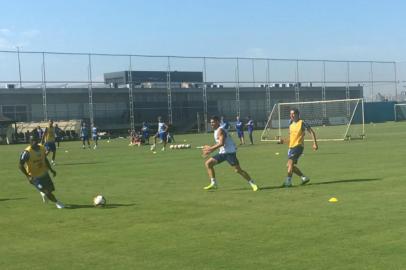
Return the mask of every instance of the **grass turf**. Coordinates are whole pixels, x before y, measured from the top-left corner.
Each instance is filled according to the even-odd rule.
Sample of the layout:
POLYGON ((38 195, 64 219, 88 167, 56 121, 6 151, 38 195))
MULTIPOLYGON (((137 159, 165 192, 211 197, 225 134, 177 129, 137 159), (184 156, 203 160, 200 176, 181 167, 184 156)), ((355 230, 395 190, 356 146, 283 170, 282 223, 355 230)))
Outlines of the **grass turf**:
POLYGON ((209 193, 201 188, 209 183, 200 152, 195 146, 212 143, 212 135, 177 135, 178 143, 192 143, 193 149, 160 151, 159 145, 154 155, 147 147, 128 147, 128 140, 118 139, 101 142, 98 150, 82 149, 80 142, 63 143, 57 154, 56 196, 70 208, 58 211, 53 204, 43 205, 40 196, 17 169, 18 158, 25 145, 0 146, 1 181, 0 204, 0 269, 249 269, 402 269, 406 263, 406 245, 402 237, 406 234, 406 223, 404 196, 406 189, 405 179, 404 152, 406 145, 404 123, 367 124, 367 140, 346 142, 321 142, 319 151, 313 153, 309 141, 298 166, 312 179, 307 186, 298 186, 299 178, 294 178, 295 187, 287 189, 279 188, 285 178, 287 146, 270 143, 240 146, 238 154, 242 167, 248 171, 262 189, 253 193, 248 186, 226 163, 216 166, 219 189, 209 193), (101 209, 92 207, 92 198, 100 193, 107 197, 108 207, 101 209), (337 197, 338 203, 328 203, 330 197, 337 197))

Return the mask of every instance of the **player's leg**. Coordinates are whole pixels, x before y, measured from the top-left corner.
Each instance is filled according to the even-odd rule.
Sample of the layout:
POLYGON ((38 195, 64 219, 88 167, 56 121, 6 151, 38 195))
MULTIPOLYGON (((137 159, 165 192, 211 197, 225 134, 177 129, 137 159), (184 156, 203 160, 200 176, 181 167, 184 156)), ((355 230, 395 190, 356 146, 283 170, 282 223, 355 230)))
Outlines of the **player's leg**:
POLYGON ((253 144, 253 136, 252 132, 249 132, 249 135, 250 143, 253 144))
POLYGON ((36 178, 32 183, 41 193, 42 194, 40 195, 45 194, 46 198, 51 201, 55 203, 56 207, 60 209, 65 207, 62 203, 58 201, 52 192, 55 191, 55 188, 51 178, 50 178, 49 174, 44 175, 46 176, 36 178))
POLYGON ((233 167, 234 171, 243 177, 250 185, 254 192, 258 190, 258 186, 256 185, 254 181, 248 173, 248 172, 242 169, 236 156, 236 153, 232 153, 234 154, 227 154, 227 160, 229 164, 233 167))
POLYGON ((284 187, 290 187, 292 186, 292 182, 291 178, 292 178, 294 164, 294 160, 291 158, 289 158, 287 162, 287 175, 286 179, 283 184, 284 187))
MULTIPOLYGON (((210 179, 210 184, 203 189, 207 190, 216 189, 217 187, 217 182, 216 182, 214 166, 220 162, 214 157, 211 157, 205 161, 205 165, 207 172, 208 175, 210 179)), ((220 156, 218 155, 217 155, 215 156, 220 156)))

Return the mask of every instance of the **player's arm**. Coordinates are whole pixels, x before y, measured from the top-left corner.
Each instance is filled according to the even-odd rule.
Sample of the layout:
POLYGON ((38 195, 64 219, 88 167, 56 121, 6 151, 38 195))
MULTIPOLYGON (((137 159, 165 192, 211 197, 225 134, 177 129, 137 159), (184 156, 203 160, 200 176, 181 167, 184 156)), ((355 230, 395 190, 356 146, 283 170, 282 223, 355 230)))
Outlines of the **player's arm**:
POLYGON ((313 150, 317 150, 318 149, 318 145, 316 135, 314 131, 310 126, 306 124, 306 128, 309 133, 311 134, 313 141, 313 150))
POLYGON ((48 168, 49 172, 50 170, 51 172, 55 178, 56 175, 56 172, 51 166, 47 158, 45 156, 45 163, 48 168))
POLYGON ((21 154, 19 162, 19 166, 18 166, 21 172, 26 176, 28 181, 31 181, 32 179, 32 178, 28 173, 24 165, 29 159, 29 153, 26 151, 25 151, 21 154))

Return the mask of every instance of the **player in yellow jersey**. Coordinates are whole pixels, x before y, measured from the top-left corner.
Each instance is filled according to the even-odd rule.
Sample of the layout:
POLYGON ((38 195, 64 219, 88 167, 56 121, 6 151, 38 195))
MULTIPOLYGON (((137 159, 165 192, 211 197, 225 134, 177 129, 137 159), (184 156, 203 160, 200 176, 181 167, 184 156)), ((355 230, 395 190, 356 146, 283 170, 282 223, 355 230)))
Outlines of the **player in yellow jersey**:
POLYGON ((34 135, 30 137, 30 145, 25 149, 21 155, 19 163, 19 168, 21 171, 27 178, 30 184, 34 185, 40 192, 44 202, 46 202, 49 200, 55 203, 56 207, 60 209, 65 207, 64 205, 56 199, 52 192, 56 189, 55 188, 51 178, 50 177, 48 171, 52 171, 51 172, 55 178, 56 172, 52 169, 46 156, 45 147, 38 143, 40 140, 37 133, 33 133, 34 135))
POLYGON ((289 135, 289 148, 288 152, 287 173, 287 177, 283 185, 285 187, 292 187, 292 182, 291 180, 293 173, 301 177, 301 185, 308 183, 311 180, 305 176, 297 166, 298 159, 302 155, 304 148, 304 139, 306 130, 311 134, 313 141, 313 150, 317 150, 318 146, 315 132, 312 129, 307 123, 300 118, 299 109, 292 109, 290 112, 289 135))
POLYGON ((42 137, 42 142, 46 144, 44 144, 46 150, 46 154, 48 157, 49 152, 52 152, 52 158, 51 163, 52 165, 56 165, 55 161, 56 151, 56 143, 55 145, 56 137, 56 130, 54 126, 53 125, 53 120, 49 120, 49 124, 44 133, 42 137))

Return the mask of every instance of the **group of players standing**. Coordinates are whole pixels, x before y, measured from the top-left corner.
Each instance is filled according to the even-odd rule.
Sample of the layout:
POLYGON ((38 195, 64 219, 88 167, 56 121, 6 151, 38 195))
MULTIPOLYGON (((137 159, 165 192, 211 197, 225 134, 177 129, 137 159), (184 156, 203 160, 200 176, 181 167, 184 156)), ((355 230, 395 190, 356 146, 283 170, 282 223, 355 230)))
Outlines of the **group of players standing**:
MULTIPOLYGON (((34 131, 30 139, 30 144, 23 152, 20 157, 19 168, 29 181, 40 193, 44 202, 49 200, 55 203, 56 207, 60 209, 65 207, 53 194, 55 187, 49 175, 49 171, 56 177, 56 173, 47 159, 47 155, 51 152, 53 153, 51 163, 55 166, 55 160, 56 150, 55 139, 56 135, 52 119, 49 124, 41 138, 37 132, 34 131)), ((217 116, 211 116, 210 121, 211 128, 214 132, 215 145, 204 145, 202 149, 203 156, 207 158, 205 165, 211 183, 203 189, 208 190, 212 190, 217 188, 217 182, 215 174, 214 166, 223 162, 227 161, 234 170, 246 180, 254 192, 260 189, 248 172, 242 169, 236 154, 237 148, 228 130, 230 125, 225 121, 217 116), (218 153, 210 157, 208 155, 219 149, 218 153)), ((306 130, 311 134, 313 141, 313 150, 317 150, 318 146, 315 133, 312 129, 309 124, 302 120, 297 109, 290 110, 289 135, 288 142, 289 144, 287 170, 287 176, 282 187, 292 187, 292 175, 295 174, 301 178, 301 184, 305 184, 309 182, 309 178, 305 176, 297 166, 298 160, 302 154, 304 149, 304 138, 306 130)), ((162 152, 168 142, 168 126, 159 117, 158 130, 154 137, 154 144, 151 146, 155 149, 157 139, 161 140, 163 144, 162 152)), ((86 140, 89 148, 90 148, 87 126, 84 122, 81 127, 82 146, 84 149, 86 140)), ((237 134, 240 140, 240 144, 244 144, 243 124, 237 116, 236 126, 237 134)), ((92 136, 95 143, 94 147, 96 150, 98 138, 97 129, 94 125, 92 128, 92 136)), ((250 119, 247 124, 251 144, 253 144, 252 136, 253 126, 253 121, 250 119)), ((145 122, 142 129, 143 136, 149 140, 149 128, 145 122)))

